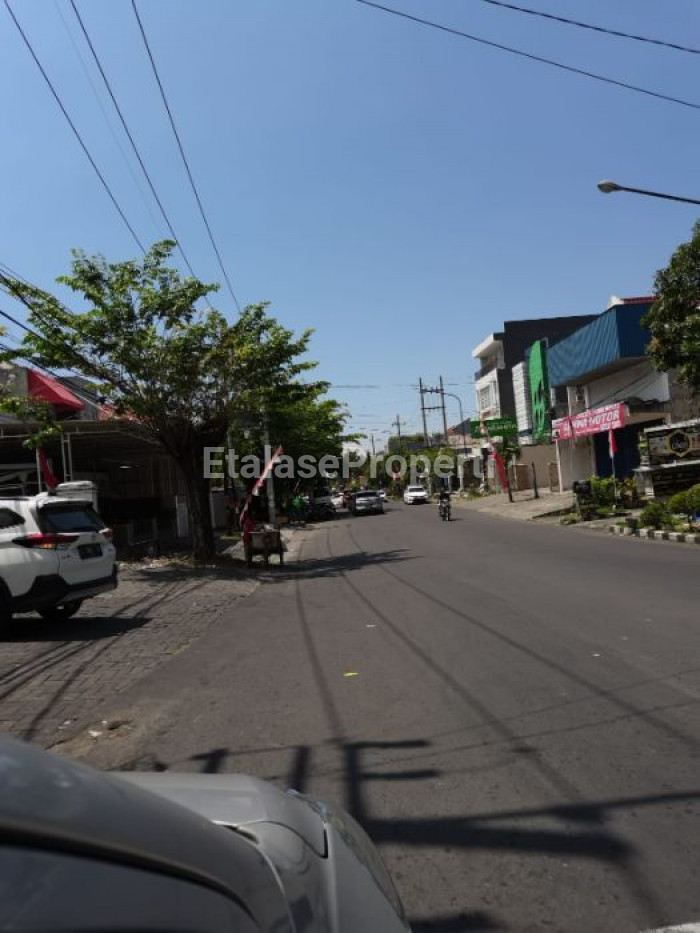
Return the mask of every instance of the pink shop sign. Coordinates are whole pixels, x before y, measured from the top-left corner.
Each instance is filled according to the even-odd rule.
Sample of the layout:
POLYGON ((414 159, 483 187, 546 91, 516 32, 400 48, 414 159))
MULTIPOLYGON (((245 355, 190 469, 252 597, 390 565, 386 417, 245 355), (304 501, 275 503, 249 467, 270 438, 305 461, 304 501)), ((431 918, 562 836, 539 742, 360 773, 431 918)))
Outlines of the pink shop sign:
POLYGON ((625 421, 625 406, 622 402, 590 410, 568 417, 556 419, 552 424, 553 434, 557 440, 565 440, 571 438, 572 434, 576 437, 590 435, 611 430, 615 430, 624 427, 625 421))

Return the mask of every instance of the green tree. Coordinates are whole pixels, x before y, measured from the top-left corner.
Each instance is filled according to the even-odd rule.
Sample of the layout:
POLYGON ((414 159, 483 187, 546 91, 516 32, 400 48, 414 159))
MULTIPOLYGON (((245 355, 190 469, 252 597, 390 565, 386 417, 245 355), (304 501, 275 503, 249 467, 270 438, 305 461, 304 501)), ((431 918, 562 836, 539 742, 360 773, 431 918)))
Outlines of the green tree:
POLYGON ((229 424, 242 412, 259 411, 274 392, 286 392, 288 398, 303 398, 318 391, 319 383, 303 384, 298 378, 316 364, 299 358, 306 353, 311 332, 306 330, 298 339, 268 314, 266 304, 249 305, 232 324, 216 309, 198 310, 197 303, 218 287, 190 277, 184 278, 166 264, 175 244, 166 240, 153 245, 143 259, 109 264, 102 256, 89 256, 74 250, 70 273, 57 281, 84 300, 84 311, 70 311, 57 297, 18 280, 4 278, 2 285, 26 305, 33 333, 27 333, 19 350, 4 354, 5 359, 22 358, 52 369, 70 369, 95 381, 118 416, 128 414, 146 428, 178 466, 186 487, 194 556, 198 559, 211 558, 215 551, 209 504, 209 483, 204 474, 204 448, 222 444, 229 424))
POLYGON ((654 287, 657 298, 644 320, 652 335, 647 351, 657 369, 664 370, 678 368, 679 379, 689 387, 694 396, 700 394, 700 221, 695 226, 691 240, 677 247, 667 267, 656 272, 654 287))

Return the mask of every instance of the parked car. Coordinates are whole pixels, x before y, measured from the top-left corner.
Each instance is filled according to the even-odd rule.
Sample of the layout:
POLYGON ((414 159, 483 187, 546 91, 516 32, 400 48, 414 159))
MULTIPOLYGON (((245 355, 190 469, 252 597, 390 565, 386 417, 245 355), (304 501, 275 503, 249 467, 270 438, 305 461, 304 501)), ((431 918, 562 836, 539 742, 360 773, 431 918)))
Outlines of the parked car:
POLYGON ((388 499, 388 491, 386 488, 382 488, 378 490, 380 497, 383 501, 387 501, 388 499))
POLYGON ((378 492, 374 490, 364 490, 354 493, 350 501, 350 510, 352 514, 357 515, 363 513, 384 513, 384 507, 383 502, 378 492))
POLYGON ((410 504, 427 503, 429 500, 429 493, 425 487, 418 485, 408 485, 404 492, 403 499, 406 504, 410 504))
POLYGON ((0 928, 19 930, 142 933, 199 931, 203 933, 360 933, 411 933, 400 899, 374 845, 354 820, 340 808, 239 774, 131 773, 118 775, 102 773, 33 745, 6 737, 0 738, 0 867, 3 896, 0 905, 0 928))
POLYGON ((344 496, 342 491, 334 491, 331 496, 331 503, 335 509, 339 509, 344 507, 344 496))
POLYGON ((33 497, 0 498, 0 621, 8 622, 14 613, 37 611, 42 617, 59 620, 68 618, 76 613, 84 600, 115 588, 117 584, 115 548, 111 540, 111 533, 90 502, 51 493, 42 493, 33 497))

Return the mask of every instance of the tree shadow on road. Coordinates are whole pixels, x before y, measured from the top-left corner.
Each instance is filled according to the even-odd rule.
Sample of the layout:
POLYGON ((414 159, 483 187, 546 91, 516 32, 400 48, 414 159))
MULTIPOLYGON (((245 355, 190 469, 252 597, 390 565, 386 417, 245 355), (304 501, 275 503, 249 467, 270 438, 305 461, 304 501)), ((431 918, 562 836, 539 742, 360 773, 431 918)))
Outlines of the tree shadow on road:
POLYGON ((390 550, 359 554, 355 553, 343 555, 318 558, 307 558, 289 565, 279 565, 275 557, 268 567, 263 564, 253 564, 257 571, 254 575, 267 583, 295 581, 306 579, 332 578, 374 566, 403 562, 418 559, 407 549, 398 548, 390 550))

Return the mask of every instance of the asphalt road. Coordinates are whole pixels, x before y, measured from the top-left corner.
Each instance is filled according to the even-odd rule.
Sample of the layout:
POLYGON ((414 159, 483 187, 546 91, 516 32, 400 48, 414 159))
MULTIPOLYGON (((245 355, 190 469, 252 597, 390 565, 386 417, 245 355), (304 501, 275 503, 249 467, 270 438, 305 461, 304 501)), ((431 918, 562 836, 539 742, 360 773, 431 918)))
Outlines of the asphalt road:
POLYGON ((455 509, 455 522, 441 523, 433 506, 394 506, 383 516, 339 519, 319 528, 304 544, 299 565, 269 572, 270 582, 142 688, 142 704, 175 703, 177 709, 146 742, 135 767, 242 771, 340 801, 354 813, 381 847, 417 930, 637 931, 700 920, 700 548, 617 537, 548 525, 511 522, 455 509))

